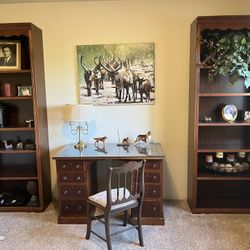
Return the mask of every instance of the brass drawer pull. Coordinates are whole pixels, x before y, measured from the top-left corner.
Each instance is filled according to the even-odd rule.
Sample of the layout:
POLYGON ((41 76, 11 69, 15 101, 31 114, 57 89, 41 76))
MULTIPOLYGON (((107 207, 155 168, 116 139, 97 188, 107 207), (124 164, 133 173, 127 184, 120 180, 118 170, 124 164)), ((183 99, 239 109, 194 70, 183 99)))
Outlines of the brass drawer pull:
POLYGON ((64 193, 66 195, 70 192, 67 190, 65 190, 64 193))
POLYGON ((65 181, 69 178, 66 176, 64 176, 63 179, 65 181))
POLYGON ((67 204, 64 208, 66 209, 64 210, 68 210, 69 208, 69 206, 67 204))
POLYGON ((81 176, 77 176, 76 180, 79 181, 81 180, 81 176))
POLYGON ((82 206, 78 206, 78 210, 81 211, 82 210, 82 206))
POLYGON ((78 194, 80 195, 82 192, 81 190, 78 190, 77 193, 78 194))
POLYGON ((157 176, 154 175, 153 178, 153 180, 157 180, 157 176))
POLYGON ((75 168, 78 169, 80 168, 80 165, 78 163, 75 168))
POLYGON ((153 194, 156 194, 158 192, 155 190, 153 190, 153 194))
POLYGON ((156 167, 157 169, 157 164, 155 162, 153 165, 154 170, 156 167))
POLYGON ((62 167, 64 169, 68 166, 64 164, 62 167))
POLYGON ((153 211, 156 211, 157 209, 154 205, 152 208, 153 211))

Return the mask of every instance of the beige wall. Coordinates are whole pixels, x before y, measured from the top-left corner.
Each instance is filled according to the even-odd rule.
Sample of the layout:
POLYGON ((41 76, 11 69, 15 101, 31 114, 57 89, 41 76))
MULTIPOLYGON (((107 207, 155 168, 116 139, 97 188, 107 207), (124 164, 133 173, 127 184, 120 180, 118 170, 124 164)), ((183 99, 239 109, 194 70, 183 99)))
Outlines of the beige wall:
MULTIPOLYGON (((144 42, 154 42, 156 57, 156 104, 152 106, 95 107, 97 128, 96 135, 107 135, 110 142, 116 142, 116 132, 117 128, 124 135, 135 138, 136 134, 152 130, 154 140, 162 143, 166 156, 166 162, 164 166, 165 173, 164 178, 165 184, 164 189, 165 197, 175 199, 185 199, 187 188, 187 147, 189 64, 189 46, 190 24, 197 16, 210 15, 231 15, 247 14, 250 7, 250 0, 215 0, 204 1, 200 0, 129 0, 120 1, 55 3, 27 4, 0 4, 0 23, 11 22, 32 22, 43 30, 46 86, 48 114, 50 151, 51 157, 64 145, 70 142, 66 135, 62 119, 62 108, 65 103, 75 103, 78 99, 76 59, 76 45, 91 44, 144 42)), ((56 181, 55 162, 51 160, 52 185, 54 196, 56 196, 56 181)))

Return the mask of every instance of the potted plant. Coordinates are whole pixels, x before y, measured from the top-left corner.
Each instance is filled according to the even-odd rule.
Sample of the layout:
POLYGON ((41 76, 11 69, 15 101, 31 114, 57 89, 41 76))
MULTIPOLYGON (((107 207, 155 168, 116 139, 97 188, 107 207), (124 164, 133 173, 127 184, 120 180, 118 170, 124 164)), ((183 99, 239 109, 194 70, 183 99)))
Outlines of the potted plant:
POLYGON ((236 31, 232 30, 206 30, 202 32, 201 41, 202 55, 201 60, 201 64, 203 67, 208 69, 208 79, 211 83, 218 74, 219 75, 229 76, 229 80, 233 85, 239 78, 243 78, 246 88, 250 88, 250 73, 249 69, 250 59, 250 31, 244 29, 236 31))

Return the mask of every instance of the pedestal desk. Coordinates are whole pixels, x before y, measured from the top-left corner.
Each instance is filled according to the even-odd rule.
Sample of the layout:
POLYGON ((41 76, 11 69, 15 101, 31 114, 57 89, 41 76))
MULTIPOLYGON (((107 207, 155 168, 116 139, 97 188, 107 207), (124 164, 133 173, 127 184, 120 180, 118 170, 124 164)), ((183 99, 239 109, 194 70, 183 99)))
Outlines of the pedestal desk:
POLYGON ((86 148, 82 151, 75 149, 73 145, 67 145, 59 153, 52 158, 56 160, 58 191, 59 213, 58 223, 76 223, 81 224, 87 222, 86 211, 86 200, 88 196, 99 191, 100 182, 106 181, 106 177, 102 170, 104 163, 113 163, 118 160, 123 162, 128 161, 146 159, 145 176, 145 196, 142 211, 142 223, 152 225, 165 225, 163 210, 163 167, 164 153, 159 143, 154 143, 143 146, 130 145, 121 147, 111 143, 105 144, 88 144, 86 148))

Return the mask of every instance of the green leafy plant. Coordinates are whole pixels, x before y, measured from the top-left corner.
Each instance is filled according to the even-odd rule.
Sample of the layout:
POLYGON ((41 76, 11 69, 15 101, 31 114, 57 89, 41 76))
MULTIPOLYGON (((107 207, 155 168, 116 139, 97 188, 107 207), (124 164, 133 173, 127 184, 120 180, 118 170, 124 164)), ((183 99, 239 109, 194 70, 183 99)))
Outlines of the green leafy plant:
POLYGON ((224 31, 213 30, 207 30, 202 33, 201 42, 202 52, 202 56, 203 55, 201 65, 208 69, 208 79, 211 83, 217 75, 229 76, 229 80, 233 85, 239 78, 243 78, 246 88, 250 87, 250 72, 248 66, 250 63, 250 31, 244 29, 239 31, 228 30, 224 31))

